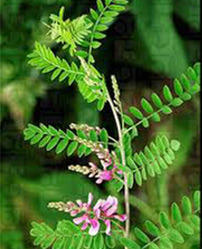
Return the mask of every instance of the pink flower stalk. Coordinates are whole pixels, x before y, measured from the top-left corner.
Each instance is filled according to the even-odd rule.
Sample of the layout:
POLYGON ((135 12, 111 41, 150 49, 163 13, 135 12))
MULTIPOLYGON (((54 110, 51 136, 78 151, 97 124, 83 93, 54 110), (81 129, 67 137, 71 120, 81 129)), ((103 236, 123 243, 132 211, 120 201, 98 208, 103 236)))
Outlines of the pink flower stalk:
POLYGON ((93 199, 93 196, 90 192, 88 198, 88 203, 83 203, 79 200, 80 201, 77 201, 78 206, 79 207, 69 213, 73 216, 74 216, 80 213, 80 212, 84 212, 85 213, 81 216, 74 219, 73 218, 73 222, 77 225, 78 225, 82 224, 81 229, 86 230, 90 226, 89 233, 91 236, 95 236, 99 231, 100 227, 100 221, 103 221, 106 226, 106 234, 109 235, 111 234, 111 224, 114 220, 118 220, 122 222, 124 222, 127 218, 125 214, 121 215, 117 214, 118 205, 118 201, 116 197, 109 196, 106 200, 101 200, 103 199, 98 200, 96 204, 93 208, 91 207, 93 199))

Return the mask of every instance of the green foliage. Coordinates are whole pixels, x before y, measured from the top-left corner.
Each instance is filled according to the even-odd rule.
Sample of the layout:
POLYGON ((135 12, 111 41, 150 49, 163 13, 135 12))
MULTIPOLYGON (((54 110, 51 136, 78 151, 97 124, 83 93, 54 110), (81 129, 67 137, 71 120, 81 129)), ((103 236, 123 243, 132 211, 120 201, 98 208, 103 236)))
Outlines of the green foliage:
POLYGON ((79 77, 84 76, 83 72, 79 69, 75 63, 72 63, 70 66, 65 59, 59 59, 61 58, 55 56, 51 49, 46 47, 45 45, 41 45, 40 43, 36 42, 35 44, 35 48, 34 52, 29 55, 30 60, 29 61, 30 64, 38 69, 42 70, 42 73, 45 73, 52 72, 51 80, 55 80, 58 76, 60 82, 64 80, 68 77, 69 79, 69 85, 71 85, 76 78, 77 77, 79 77))
POLYGON ((83 131, 78 129, 76 134, 67 128, 66 133, 60 129, 58 130, 54 128, 54 127, 50 125, 47 127, 46 125, 42 124, 38 127, 34 125, 30 124, 24 131, 25 140, 30 140, 30 144, 33 145, 38 144, 38 148, 46 148, 47 151, 55 150, 56 154, 59 154, 66 150, 67 156, 71 156, 77 149, 78 156, 80 157, 84 155, 88 156, 97 145, 102 144, 107 148, 108 144, 109 137, 107 131, 102 128, 98 137, 96 133, 93 129, 87 136, 83 131), (79 143, 81 144, 79 147, 79 143))
POLYGON ((101 0, 97 0, 97 10, 91 9, 90 8, 90 13, 89 17, 93 23, 92 30, 88 40, 84 43, 84 47, 88 48, 88 62, 95 63, 94 58, 92 54, 93 49, 98 49, 101 45, 101 44, 100 40, 104 38, 106 36, 103 32, 107 30, 109 26, 120 12, 125 10, 125 5, 129 2, 126 0, 104 0, 106 1, 101 0))
POLYGON ((83 97, 90 103, 96 100, 98 100, 97 106, 98 110, 102 110, 106 101, 106 90, 105 83, 102 77, 99 73, 93 66, 86 63, 84 59, 80 58, 81 65, 78 67, 76 63, 72 62, 71 65, 64 59, 60 59, 59 57, 55 56, 51 49, 37 42, 35 44, 35 51, 28 56, 30 58, 29 63, 34 66, 38 69, 42 70, 42 73, 47 73, 52 72, 51 80, 59 79, 59 82, 64 81, 67 77, 70 86, 75 80, 78 84, 78 88, 83 97))
POLYGON ((144 150, 138 153, 136 153, 132 156, 127 157, 127 165, 129 166, 133 173, 135 178, 136 183, 140 186, 142 185, 143 180, 147 180, 148 176, 154 177, 161 174, 163 170, 167 169, 173 162, 175 158, 175 152, 179 150, 180 144, 177 140, 173 140, 169 141, 167 137, 165 135, 163 136, 157 136, 156 139, 147 146, 145 146, 144 150))
MULTIPOLYGON (((171 207, 171 217, 169 217, 167 213, 163 212, 159 213, 159 223, 158 225, 148 220, 144 224, 144 230, 136 227, 133 231, 133 236, 135 237, 135 241, 131 239, 125 238, 120 239, 121 244, 128 247, 128 249, 147 249, 155 249, 174 248, 174 246, 178 244, 182 244, 192 236, 196 235, 200 230, 200 219, 199 214, 200 208, 197 206, 192 209, 192 202, 187 196, 183 196, 180 207, 177 203, 173 203, 171 207)), ((193 196, 193 202, 195 202, 195 199, 199 200, 200 192, 196 191, 193 196)))
POLYGON ((59 222, 55 231, 49 227, 49 226, 44 223, 39 224, 35 222, 32 223, 32 227, 33 227, 30 232, 31 236, 36 237, 34 241, 34 246, 39 246, 44 249, 49 248, 57 249, 64 248, 78 248, 76 249, 82 248, 83 241, 83 237, 81 233, 79 228, 72 223, 73 222, 63 220, 59 222), (77 240, 77 244, 75 246, 75 244, 77 240))
POLYGON ((93 50, 99 48, 101 44, 100 40, 104 39, 106 36, 103 32, 107 30, 109 26, 114 20, 121 11, 125 10, 125 6, 128 2, 127 0, 123 0, 117 1, 113 0, 107 1, 97 0, 97 9, 90 9, 89 15, 84 15, 75 19, 70 22, 70 19, 64 20, 64 7, 60 8, 59 16, 51 15, 50 18, 53 21, 50 27, 51 38, 58 43, 62 43, 64 49, 69 48, 70 55, 76 55, 87 59, 89 63, 94 63, 94 59, 92 54, 93 50))
POLYGON ((63 49, 69 48, 70 55, 74 56, 73 55, 77 52, 77 56, 78 55, 85 58, 87 54, 83 51, 77 51, 77 46, 82 44, 85 39, 89 34, 91 30, 89 30, 92 25, 92 23, 86 18, 86 14, 71 21, 68 19, 64 21, 64 7, 62 7, 59 12, 59 16, 53 15, 55 14, 51 14, 50 18, 52 22, 49 33, 50 33, 52 39, 56 41, 57 43, 61 43, 65 45, 63 45, 63 49))
MULTIPOLYGON (((108 135, 107 130, 96 127, 91 127, 85 124, 71 124, 69 128, 77 130, 74 132, 69 129, 65 131, 41 124, 39 127, 30 124, 24 132, 25 140, 29 140, 32 145, 37 144, 40 148, 45 147, 47 151, 54 150, 57 155, 65 151, 69 157, 76 151, 79 157, 95 152, 100 161, 103 168, 101 171, 95 164, 89 168, 78 165, 70 167, 75 171, 98 178, 97 184, 110 178, 118 191, 125 187, 126 216, 126 234, 129 223, 129 188, 133 188, 134 183, 142 185, 143 180, 147 180, 148 176, 154 177, 160 174, 172 164, 175 158, 175 152, 179 150, 181 144, 176 140, 169 141, 166 136, 157 136, 155 141, 146 146, 143 151, 133 153, 132 144, 132 139, 138 135, 137 128, 141 123, 146 129, 150 125, 150 119, 158 123, 161 119, 159 113, 170 114, 173 108, 179 106, 184 102, 190 100, 194 94, 198 93, 200 89, 199 83, 200 69, 199 63, 187 69, 186 73, 179 78, 174 80, 172 92, 168 86, 164 86, 162 93, 164 100, 156 93, 151 94, 151 100, 142 97, 141 104, 142 110, 132 106, 128 111, 140 121, 136 123, 131 117, 123 113, 120 98, 120 92, 115 76, 111 77, 114 99, 112 99, 106 86, 105 77, 92 65, 95 61, 93 55, 93 50, 101 46, 100 40, 106 37, 103 32, 108 28, 118 14, 126 8, 127 0, 97 0, 97 10, 91 9, 89 16, 83 15, 73 20, 64 20, 64 8, 60 9, 59 16, 51 15, 52 23, 50 29, 51 38, 58 43, 62 43, 64 49, 68 49, 70 55, 74 57, 74 61, 70 63, 54 54, 50 48, 37 42, 33 53, 29 55, 29 63, 44 73, 51 73, 51 80, 57 79, 61 82, 67 80, 70 86, 75 81, 79 90, 84 99, 89 103, 97 101, 97 109, 102 110, 108 100, 115 120, 118 136, 118 140, 108 135), (109 145, 113 147, 109 151, 109 145)), ((197 213, 199 209, 199 195, 197 191, 194 195, 195 210, 192 210, 192 205, 188 197, 183 197, 182 204, 182 209, 174 202, 171 208, 171 218, 164 212, 159 213, 159 226, 148 220, 145 224, 146 231, 136 227, 133 233, 135 241, 129 238, 129 234, 123 238, 119 235, 120 243, 127 248, 144 249, 172 248, 175 243, 183 244, 186 236, 193 235, 198 229, 199 223, 197 213)), ((34 223, 30 234, 35 237, 34 245, 44 248, 58 249, 63 248, 77 249, 86 248, 104 249, 106 244, 110 249, 116 247, 116 240, 113 236, 109 237, 103 236, 102 224, 97 236, 92 237, 70 221, 65 220, 58 222, 55 231, 44 223, 34 223)), ((71 202, 63 203, 66 209, 57 208, 66 212, 72 204, 70 210, 75 212, 76 208, 71 202)), ((89 210, 82 209, 78 200, 79 212, 88 212, 89 210)), ((119 224, 112 220, 119 229, 119 233, 123 232, 119 224)), ((98 220, 102 218, 102 213, 98 216, 92 213, 98 220)), ((112 211, 111 219, 116 218, 112 211)))
POLYGON ((56 229, 54 230, 44 223, 40 223, 32 222, 32 228, 30 232, 31 236, 35 237, 34 245, 39 246, 44 249, 50 248, 55 249, 60 249, 64 248, 69 249, 83 249, 83 248, 87 249, 91 248, 98 249, 96 248, 103 249, 106 242, 109 248, 113 248, 116 243, 115 239, 111 236, 106 236, 101 233, 95 236, 91 236, 87 233, 83 232, 75 225, 71 222, 67 220, 63 220, 58 223, 56 229))
POLYGON ((196 63, 193 67, 189 67, 185 73, 186 74, 182 74, 180 78, 174 80, 173 84, 175 96, 174 97, 173 92, 166 84, 163 88, 163 92, 164 102, 157 93, 152 93, 150 101, 142 97, 141 104, 144 114, 139 108, 132 106, 129 108, 129 112, 139 121, 134 124, 134 122, 128 115, 124 114, 124 121, 127 125, 131 126, 129 130, 133 129, 140 125, 146 128, 149 127, 149 122, 151 118, 154 122, 158 122, 162 119, 159 114, 162 113, 168 115, 172 113, 172 109, 182 105, 185 102, 193 98, 191 97, 200 91, 200 63, 196 63))

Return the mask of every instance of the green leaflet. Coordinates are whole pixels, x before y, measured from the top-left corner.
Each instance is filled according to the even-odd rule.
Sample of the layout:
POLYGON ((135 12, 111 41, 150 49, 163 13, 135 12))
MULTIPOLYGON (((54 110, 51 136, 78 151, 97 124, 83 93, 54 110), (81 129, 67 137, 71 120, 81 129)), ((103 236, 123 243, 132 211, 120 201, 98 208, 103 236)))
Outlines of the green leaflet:
POLYGON ((124 122, 128 125, 132 126, 134 123, 132 119, 128 116, 125 114, 124 113, 123 118, 124 122))
POLYGON ((200 191, 196 191, 194 194, 194 205, 196 210, 200 210, 200 191))
POLYGON ((65 72, 66 77, 64 77, 64 75, 59 79, 64 81, 67 76, 69 79, 69 84, 79 76, 84 76, 83 72, 81 72, 75 63, 70 64, 65 60, 55 56, 51 50, 51 49, 46 47, 45 45, 41 45, 40 43, 36 42, 35 45, 35 50, 28 57, 30 58, 29 63, 30 64, 42 70, 42 73, 48 73, 52 71, 52 74, 51 79, 53 80, 59 77, 60 74, 65 72))
MULTIPOLYGON (((72 155, 78 148, 78 153, 79 157, 90 154, 92 151, 83 144, 79 146, 78 142, 74 140, 76 136, 71 130, 67 129, 66 133, 59 129, 60 130, 58 130, 53 127, 49 125, 48 127, 40 123, 40 127, 39 127, 29 124, 27 128, 26 128, 24 132, 25 140, 30 140, 30 143, 34 145, 38 143, 39 148, 47 147, 46 148, 46 150, 49 151, 54 149, 57 155, 58 154, 59 154, 66 150, 67 150, 67 154, 68 156, 72 155)), ((77 133, 78 137, 84 139, 90 140, 90 138, 87 138, 85 134, 80 129, 77 133)), ((106 145, 107 147, 107 142, 106 145)))
POLYGON ((86 46, 88 49, 88 62, 90 63, 94 63, 95 61, 92 55, 93 49, 97 49, 98 48, 102 45, 101 42, 95 41, 105 38, 105 34, 101 33, 107 30, 116 17, 120 12, 125 10, 125 5, 129 2, 121 0, 123 1, 110 0, 106 1, 101 0, 97 0, 97 10, 91 9, 90 10, 90 14, 89 16, 92 22, 92 26, 91 28, 92 32, 87 43, 86 42, 86 46))
POLYGON ((98 141, 98 137, 96 131, 95 130, 91 130, 90 133, 90 139, 95 142, 98 141))
POLYGON ((182 205, 183 211, 185 215, 188 215, 192 213, 192 205, 190 199, 187 197, 185 195, 182 199, 182 205))
POLYGON ((137 238, 138 239, 142 242, 146 244, 150 242, 150 240, 148 236, 141 230, 139 228, 135 228, 134 233, 137 238))
POLYGON ((116 244, 115 239, 114 240, 113 236, 106 236, 105 239, 105 243, 108 248, 115 248, 116 244))
POLYGON ((57 137, 52 138, 51 140, 46 147, 46 150, 49 151, 53 149, 58 143, 60 139, 60 138, 56 136, 57 137))
POLYGON ((181 222, 182 220, 182 218, 179 206, 175 203, 173 203, 171 208, 172 212, 172 217, 175 222, 181 222))
POLYGON ((100 140, 104 143, 105 147, 108 147, 108 142, 109 138, 108 137, 108 133, 106 129, 102 129, 100 133, 100 140))
POLYGON ((143 149, 144 150, 134 154, 133 157, 129 156, 127 158, 127 164, 131 169, 133 173, 135 180, 135 181, 140 187, 142 184, 143 180, 147 180, 148 176, 153 177, 162 173, 162 170, 166 170, 173 162, 175 158, 175 152, 179 150, 180 148, 180 144, 177 140, 173 140, 169 141, 167 137, 164 135, 162 136, 157 136, 156 139, 143 149))
POLYGON ((94 238, 89 236, 88 234, 83 235, 79 228, 72 223, 72 222, 65 220, 58 222, 57 226, 55 231, 47 225, 44 223, 39 223, 33 222, 32 224, 32 228, 30 232, 31 236, 35 237, 34 244, 39 246, 44 249, 50 248, 55 249, 61 249, 65 248, 72 249, 80 249, 84 248, 84 244, 86 249, 90 248, 89 245, 91 245, 93 240, 96 245, 100 246, 102 246, 97 248, 102 248, 103 242, 102 244, 103 239, 102 235, 99 235, 94 238))
POLYGON ((163 227, 167 229, 168 229, 172 226, 171 225, 168 215, 164 212, 161 212, 160 215, 160 222, 163 227))
MULTIPOLYGON (((195 220, 196 220, 200 220, 199 215, 197 209, 191 211, 191 213, 186 211, 184 213, 184 206, 183 202, 191 199, 185 196, 182 199, 182 205, 180 206, 176 203, 171 204, 171 217, 165 212, 161 212, 159 215, 159 221, 158 225, 148 220, 144 223, 144 227, 145 228, 141 229, 137 227, 133 230, 133 236, 134 240, 129 239, 125 238, 120 238, 121 244, 129 248, 144 248, 155 249, 162 248, 171 249, 175 248, 175 244, 183 244, 188 237, 193 235, 193 234, 198 232, 199 222, 197 221, 194 224, 194 228, 190 223, 190 219, 193 219, 193 215, 195 220), (197 216, 193 214, 197 212, 197 216), (149 235, 152 235, 151 240, 149 235)), ((197 194, 198 196, 199 191, 196 191, 193 195, 193 203, 197 194)))
POLYGON ((161 108, 163 105, 162 101, 159 96, 155 93, 154 92, 151 96, 151 98, 154 104, 159 108, 161 108))
POLYGON ((167 115, 171 114, 173 108, 181 106, 184 102, 190 100, 192 96, 200 91, 200 87, 198 77, 199 79, 199 70, 198 70, 200 63, 196 63, 193 67, 189 67, 186 72, 179 77, 179 79, 174 79, 173 85, 174 87, 174 91, 173 95, 169 87, 166 84, 163 88, 163 94, 164 100, 161 99, 157 93, 151 93, 151 101, 144 98, 143 97, 141 101, 141 105, 143 112, 138 108, 133 106, 129 107, 129 111, 133 116, 139 120, 135 123, 128 115, 124 114, 123 118, 126 124, 130 127, 129 129, 130 131, 133 127, 137 128, 137 126, 141 125, 146 128, 148 128, 150 124, 150 119, 155 122, 159 122, 161 120, 160 113, 167 115))
POLYGON ((121 238, 120 241, 123 246, 125 246, 130 249, 141 249, 141 247, 134 241, 130 239, 125 238, 121 238))
POLYGON ((141 104, 144 110, 148 113, 152 113, 154 110, 151 104, 144 98, 141 100, 141 104))
POLYGON ((148 232, 153 236, 159 237, 158 236, 160 235, 160 231, 158 227, 152 222, 150 221, 146 221, 145 224, 145 226, 148 232))
POLYGON ((100 233, 95 237, 93 245, 93 249, 97 249, 98 248, 102 249, 104 246, 104 239, 102 234, 100 233))
POLYGON ((137 108, 132 106, 132 107, 129 108, 129 110, 135 117, 139 119, 143 119, 144 116, 143 115, 141 111, 137 108))

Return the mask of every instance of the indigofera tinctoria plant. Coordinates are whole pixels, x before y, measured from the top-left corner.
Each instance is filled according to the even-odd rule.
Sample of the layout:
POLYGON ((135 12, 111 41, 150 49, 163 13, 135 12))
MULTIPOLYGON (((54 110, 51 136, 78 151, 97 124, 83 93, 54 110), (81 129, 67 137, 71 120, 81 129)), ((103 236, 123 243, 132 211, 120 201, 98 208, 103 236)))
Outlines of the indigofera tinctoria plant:
POLYGON ((178 107, 190 100, 200 89, 200 64, 196 63, 193 67, 189 67, 178 79, 174 79, 172 91, 166 84, 162 90, 162 94, 152 93, 150 99, 142 98, 140 108, 133 106, 129 108, 128 113, 124 113, 120 97, 121 95, 116 77, 112 74, 111 81, 114 96, 110 95, 104 75, 96 68, 93 52, 102 45, 101 40, 106 37, 105 32, 120 12, 124 11, 128 2, 124 0, 97 0, 97 8, 73 20, 64 19, 64 7, 60 9, 59 15, 50 15, 51 25, 47 24, 51 39, 62 46, 75 60, 71 63, 66 60, 55 55, 51 49, 46 46, 36 42, 34 50, 29 56, 29 63, 44 73, 51 73, 51 80, 57 80, 61 82, 75 83, 83 97, 88 103, 96 101, 98 111, 102 110, 107 103, 110 107, 114 118, 117 134, 116 138, 110 136, 105 128, 88 126, 88 124, 70 124, 65 131, 57 129, 50 125, 41 124, 37 126, 30 123, 24 131, 25 140, 29 140, 32 145, 38 144, 39 148, 44 148, 48 151, 53 150, 58 154, 64 152, 68 157, 77 152, 79 158, 93 154, 97 157, 97 162, 91 161, 86 165, 69 165, 68 169, 96 180, 94 184, 102 184, 109 182, 114 185, 117 192, 123 193, 123 200, 109 194, 108 198, 95 200, 92 193, 88 193, 88 200, 80 200, 64 202, 50 202, 47 207, 69 214, 72 219, 59 221, 55 231, 44 223, 32 223, 31 235, 35 237, 34 244, 44 249, 48 248, 59 249, 96 249, 122 247, 130 249, 165 249, 174 248, 175 244, 182 244, 192 236, 199 232, 200 192, 195 190, 192 200, 184 195, 180 205, 176 203, 171 204, 171 213, 160 212, 158 222, 147 220, 142 228, 131 229, 130 200, 130 190, 135 184, 141 186, 148 178, 159 175, 172 165, 175 160, 177 152, 180 148, 180 142, 174 139, 169 139, 164 135, 159 135, 139 152, 134 152, 132 148, 132 142, 138 135, 140 125, 148 129, 151 121, 160 122, 162 114, 167 115, 171 114, 173 109, 178 107), (119 213, 119 202, 124 201, 125 209, 123 213, 119 213))

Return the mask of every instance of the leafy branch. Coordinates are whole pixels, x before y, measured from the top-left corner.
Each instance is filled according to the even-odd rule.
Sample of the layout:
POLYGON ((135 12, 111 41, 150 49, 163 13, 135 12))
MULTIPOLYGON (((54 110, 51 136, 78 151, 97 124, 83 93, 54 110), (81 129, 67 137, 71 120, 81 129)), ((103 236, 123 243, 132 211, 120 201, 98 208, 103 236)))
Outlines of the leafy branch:
POLYGON ((59 57, 55 56, 51 49, 45 46, 46 45, 41 45, 40 43, 36 42, 34 52, 28 55, 29 59, 30 57, 29 64, 37 68, 38 69, 42 70, 42 73, 47 73, 52 72, 51 80, 54 80, 59 77, 59 82, 63 81, 68 77, 69 79, 68 82, 70 86, 73 82, 73 81, 81 77, 83 78, 84 74, 81 69, 80 70, 76 64, 73 61, 71 65, 64 59, 60 59, 59 57))
MULTIPOLYGON (((147 146, 145 146, 144 150, 138 153, 134 153, 133 157, 128 157, 127 160, 127 164, 130 168, 132 170, 128 173, 130 173, 128 177, 132 178, 131 174, 134 175, 135 180, 138 185, 141 186, 143 181, 143 180, 147 180, 148 175, 152 177, 154 177, 161 174, 163 170, 167 169, 169 165, 171 165, 173 162, 175 158, 175 152, 179 150, 180 146, 180 144, 177 140, 173 140, 169 141, 167 137, 165 135, 163 136, 157 136, 156 139, 147 146)), ((129 185, 133 186, 133 182, 129 185)))
POLYGON ((33 145, 38 144, 39 148, 45 147, 47 151, 55 149, 56 154, 59 154, 66 150, 67 155, 70 156, 77 150, 78 156, 80 157, 84 155, 87 156, 98 147, 101 145, 108 148, 108 132, 104 129, 100 129, 99 135, 93 130, 91 130, 88 136, 81 130, 77 130, 75 135, 71 130, 67 129, 65 132, 60 129, 58 130, 53 127, 49 125, 48 128, 45 124, 40 124, 40 127, 34 126, 36 125, 29 124, 27 128, 24 131, 25 140, 30 140, 30 144, 33 145))
POLYGON ((93 23, 92 30, 90 37, 90 41, 87 41, 84 45, 88 47, 88 63, 94 63, 94 59, 92 55, 92 50, 95 49, 99 48, 102 44, 100 42, 95 40, 100 40, 106 37, 106 35, 102 33, 102 32, 107 30, 109 25, 109 24, 113 22, 115 17, 122 11, 125 10, 125 5, 129 2, 126 0, 105 0, 105 3, 102 2, 102 0, 97 0, 97 10, 91 9, 90 10, 90 16, 93 23))
POLYGON ((70 19, 64 20, 64 7, 62 7, 59 12, 59 16, 52 14, 51 14, 50 18, 52 21, 51 26, 47 25, 50 28, 49 33, 52 39, 56 41, 58 43, 62 43, 63 45, 63 49, 69 48, 69 52, 72 57, 75 54, 85 57, 85 55, 84 51, 78 51, 77 45, 78 46, 80 46, 84 40, 90 33, 90 28, 92 24, 85 14, 71 21, 70 19))
MULTIPOLYGON (((109 248, 113 248, 116 243, 114 237, 110 236, 106 236, 101 232, 96 236, 91 236, 87 233, 82 231, 75 225, 71 222, 67 220, 63 220, 58 222, 57 226, 55 231, 46 224, 44 223, 40 223, 32 222, 32 228, 30 232, 31 236, 35 237, 34 244, 35 246, 39 246, 44 249, 50 248, 55 249, 64 249, 62 248, 71 249, 79 249, 100 248, 100 249, 104 248, 105 243, 109 248)), ((119 232, 121 231, 116 231, 119 232)))
POLYGON ((135 124, 132 118, 125 114, 123 116, 124 122, 130 127, 124 132, 126 133, 130 131, 134 131, 137 136, 137 127, 142 124, 145 128, 149 127, 149 120, 151 119, 155 122, 160 122, 161 118, 159 114, 162 113, 168 115, 172 113, 172 108, 180 106, 186 101, 190 100, 192 97, 194 95, 200 91, 200 63, 196 63, 193 67, 189 67, 186 72, 186 73, 181 75, 180 79, 175 79, 173 85, 176 96, 173 96, 172 92, 166 84, 163 88, 163 94, 164 100, 168 103, 164 103, 157 93, 152 93, 151 98, 152 103, 143 97, 141 101, 141 105, 144 111, 148 116, 144 115, 142 111, 136 107, 132 106, 129 108, 129 112, 136 118, 140 120, 135 124), (157 108, 157 110, 154 109, 157 108))
POLYGON ((186 196, 183 197, 181 203, 181 208, 177 203, 173 203, 171 207, 171 217, 165 212, 161 212, 159 215, 159 226, 155 225, 152 221, 147 220, 144 225, 144 231, 136 226, 131 235, 136 239, 121 238, 120 242, 129 249, 156 249, 167 248, 171 249, 176 244, 182 244, 191 236, 200 232, 200 219, 199 215, 200 207, 200 191, 195 191, 193 195, 193 202, 186 196))
POLYGON ((80 92, 84 98, 89 103, 94 102, 92 101, 98 100, 97 106, 98 110, 103 110, 106 100, 106 89, 105 82, 103 78, 99 73, 92 65, 88 65, 83 58, 79 57, 80 63, 80 67, 73 61, 70 65, 65 59, 61 59, 57 56, 55 56, 51 49, 37 42, 36 41, 34 52, 28 55, 29 59, 30 57, 29 64, 30 64, 38 69, 42 70, 42 73, 47 73, 52 72, 51 80, 59 79, 59 82, 61 82, 68 78, 68 82, 70 86, 75 80, 78 84, 78 87, 80 92))

